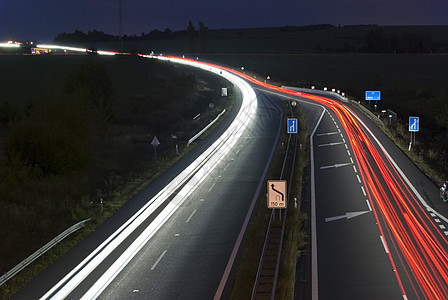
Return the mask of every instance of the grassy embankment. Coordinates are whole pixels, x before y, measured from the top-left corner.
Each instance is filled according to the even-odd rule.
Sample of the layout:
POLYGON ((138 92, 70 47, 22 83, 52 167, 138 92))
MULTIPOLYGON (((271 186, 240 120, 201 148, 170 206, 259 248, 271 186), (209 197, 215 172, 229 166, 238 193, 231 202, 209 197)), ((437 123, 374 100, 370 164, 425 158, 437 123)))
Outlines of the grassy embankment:
MULTIPOLYGON (((300 211, 303 169, 307 166, 307 153, 306 149, 307 141, 307 133, 305 116, 298 106, 298 120, 299 125, 298 144, 302 144, 302 150, 298 145, 293 180, 291 184, 291 195, 288 201, 288 212, 280 265, 276 293, 276 298, 283 299, 289 299, 292 297, 295 280, 295 271, 296 263, 306 242, 306 234, 302 228, 302 225, 306 218, 306 215, 300 211), (297 198, 297 208, 294 208, 294 198, 297 198)), ((259 197, 256 210, 253 215, 245 236, 241 256, 238 261, 238 266, 235 272, 235 276, 230 296, 231 299, 250 299, 265 239, 267 227, 269 223, 271 212, 266 205, 266 197, 264 192, 261 192, 259 197)), ((267 175, 267 179, 278 179, 280 175, 286 149, 281 147, 282 143, 287 144, 288 139, 288 135, 283 129, 277 145, 273 159, 267 175)), ((286 128, 286 115, 285 113, 282 128, 286 128)), ((283 106, 284 110, 289 112, 289 108, 285 102, 283 106)), ((266 186, 263 186, 262 191, 266 190, 266 186)))
POLYGON ((86 227, 69 237, 1 287, 1 294, 7 298, 49 264, 87 235, 189 150, 185 146, 187 140, 205 125, 191 120, 198 113, 202 113, 203 120, 207 120, 225 108, 230 109, 233 103, 233 91, 230 86, 228 99, 220 98, 220 88, 229 85, 218 77, 204 76, 204 73, 155 61, 133 57, 88 57, 84 56, 50 57, 33 57, 14 56, 2 57, 8 79, 2 82, 2 108, 6 102, 9 110, 2 110, 0 176, 3 180, 0 185, 1 218, 0 235, 2 243, 1 272, 5 272, 71 225, 83 219, 92 218, 86 227), (161 143, 155 162, 150 142, 156 134, 161 143), (105 205, 102 211, 98 201, 99 197, 105 198, 105 205), (215 104, 215 111, 211 111, 208 106, 211 101, 215 104), (175 155, 175 144, 179 145, 179 155, 175 155))

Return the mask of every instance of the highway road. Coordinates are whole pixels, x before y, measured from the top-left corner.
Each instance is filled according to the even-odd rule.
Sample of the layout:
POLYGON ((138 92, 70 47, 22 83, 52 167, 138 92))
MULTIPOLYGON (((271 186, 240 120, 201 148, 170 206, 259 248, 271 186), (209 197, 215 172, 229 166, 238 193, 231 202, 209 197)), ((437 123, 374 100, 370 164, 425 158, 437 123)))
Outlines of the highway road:
POLYGON ((216 293, 246 216, 261 180, 277 137, 281 118, 280 109, 273 96, 259 95, 257 117, 253 128, 247 131, 231 154, 214 170, 200 188, 195 191, 178 211, 130 263, 102 294, 100 299, 121 299, 125 298, 154 299, 212 299, 216 293))
POLYGON ((311 135, 312 158, 311 216, 312 228, 311 299, 443 299, 447 294, 448 256, 446 206, 439 202, 437 186, 430 182, 382 132, 366 117, 339 103, 310 96, 313 100, 324 105, 321 116, 311 135))
POLYGON ((368 118, 349 105, 326 98, 270 86, 260 83, 262 87, 286 94, 289 98, 298 100, 307 112, 310 135, 311 173, 310 205, 311 237, 307 267, 310 277, 304 276, 300 279, 307 281, 296 296, 300 299, 445 299, 448 294, 448 242, 448 223, 446 205, 439 200, 438 189, 368 118))
MULTIPOLYGON (((442 299, 448 295, 448 220, 446 216, 446 207, 439 202, 438 190, 372 122, 348 105, 331 99, 263 84, 244 74, 239 75, 258 87, 258 107, 254 120, 223 159, 216 162, 211 172, 201 180, 201 184, 192 186, 191 193, 178 204, 178 208, 165 223, 123 268, 115 270, 113 279, 104 283, 102 274, 111 269, 139 233, 129 236, 127 244, 118 246, 105 263, 100 265, 68 298, 79 299, 85 292, 102 290, 101 299, 129 297, 167 299, 176 298, 207 299, 221 295, 231 264, 235 246, 259 188, 280 128, 279 100, 295 98, 307 112, 307 121, 310 134, 310 203, 311 239, 309 271, 311 275, 305 295, 312 299, 442 299)), ((138 205, 126 208, 93 235, 96 245, 135 212, 138 205)), ((180 163, 177 170, 168 173, 148 189, 145 196, 133 202, 141 205, 171 180, 188 163, 180 163)), ((67 270, 84 255, 93 249, 87 242, 77 247, 79 252, 67 260, 67 270)), ((142 233, 154 221, 152 216, 139 226, 142 233)), ((207 148, 199 146, 195 155, 200 155, 207 148)), ((48 282, 57 277, 54 273, 41 282, 48 282)), ((37 280, 29 286, 42 290, 37 280)), ((164 212, 160 209, 154 215, 164 212)))
POLYGON ((133 296, 141 298, 151 297, 169 299, 179 295, 183 298, 211 298, 217 293, 222 293, 237 250, 236 239, 243 237, 242 225, 247 222, 258 194, 278 137, 281 118, 281 109, 274 96, 253 95, 252 99, 245 100, 241 92, 237 91, 237 100, 230 116, 189 154, 155 182, 128 203, 115 215, 65 256, 49 268, 16 295, 17 299, 40 298, 44 293, 43 299, 54 296, 69 299, 89 298, 99 296, 88 294, 106 288, 100 298, 119 298, 133 296), (227 153, 214 163, 211 173, 203 175, 201 184, 188 185, 176 191, 174 199, 163 204, 120 243, 115 243, 117 237, 102 245, 119 231, 126 231, 132 224, 120 229, 126 221, 131 219, 152 199, 172 181, 174 177, 185 173, 184 169, 198 157, 200 162, 209 147, 215 144, 236 120, 239 130, 243 127, 239 111, 243 111, 244 101, 258 102, 254 119, 244 131, 233 146, 228 146, 227 153), (130 260, 130 264, 124 264, 123 272, 115 271, 110 285, 101 283, 106 272, 112 268, 143 234, 170 206, 176 206, 177 210, 165 219, 165 223, 149 240, 140 251, 132 250, 139 254, 130 260), (100 256, 105 256, 92 271, 83 271, 100 256), (178 201, 176 197, 183 193, 184 189, 192 193, 178 201), (79 266, 83 266, 70 276, 64 276, 79 266), (59 282, 62 284, 50 292, 50 288, 59 282), (111 244, 110 254, 103 254, 111 244), (72 284, 80 277, 79 283, 72 284), (103 287, 98 288, 99 281, 103 287))

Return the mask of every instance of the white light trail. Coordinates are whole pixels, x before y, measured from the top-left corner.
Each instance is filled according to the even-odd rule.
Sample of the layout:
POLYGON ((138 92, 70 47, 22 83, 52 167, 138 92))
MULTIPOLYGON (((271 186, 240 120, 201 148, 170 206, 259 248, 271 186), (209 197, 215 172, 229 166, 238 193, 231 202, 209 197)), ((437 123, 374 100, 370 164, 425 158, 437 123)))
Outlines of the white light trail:
POLYGON ((224 133, 204 152, 189 166, 154 197, 132 217, 98 247, 82 262, 40 299, 64 299, 122 242, 140 225, 176 190, 183 185, 185 185, 174 198, 140 235, 94 284, 84 296, 84 299, 95 299, 129 262, 195 189, 219 163, 233 147, 254 118, 257 105, 257 99, 254 91, 247 82, 237 76, 219 68, 193 61, 170 57, 154 57, 150 57, 165 60, 200 68, 214 73, 227 79, 240 89, 243 101, 240 110, 232 123, 224 133))

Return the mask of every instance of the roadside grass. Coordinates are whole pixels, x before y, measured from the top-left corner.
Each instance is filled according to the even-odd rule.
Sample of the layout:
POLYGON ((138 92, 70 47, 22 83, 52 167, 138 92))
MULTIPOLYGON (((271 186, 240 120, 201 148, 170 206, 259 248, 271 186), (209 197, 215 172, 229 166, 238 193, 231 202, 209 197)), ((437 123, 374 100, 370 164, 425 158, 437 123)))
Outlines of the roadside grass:
POLYGON ((417 132, 416 143, 412 145, 411 152, 409 149, 410 136, 406 126, 401 120, 390 125, 387 116, 382 116, 380 120, 371 116, 371 115, 365 112, 366 108, 359 108, 360 104, 355 101, 350 101, 351 105, 356 107, 378 126, 393 142, 423 173, 437 185, 445 181, 448 177, 448 173, 444 159, 446 160, 447 150, 437 148, 435 144, 428 148, 428 145, 424 145, 424 142, 420 141, 417 132))
MULTIPOLYGON (((295 281, 295 270, 296 262, 306 242, 306 234, 301 227, 307 216, 300 212, 300 203, 302 180, 302 172, 307 163, 307 156, 306 151, 307 137, 306 124, 303 113, 299 108, 299 114, 298 118, 299 128, 299 136, 298 143, 302 145, 302 150, 298 149, 296 157, 296 162, 293 179, 291 187, 291 196, 288 202, 288 212, 280 266, 276 292, 276 298, 283 299, 288 299, 286 295, 291 295, 295 281), (297 197, 297 210, 294 206, 294 197, 297 197)), ((272 211, 266 207, 266 193, 261 193, 258 200, 256 208, 245 235, 241 255, 237 262, 237 266, 233 283, 230 293, 230 299, 250 299, 254 285, 269 222, 272 211)), ((287 144, 288 138, 288 134, 282 129, 280 138, 275 150, 273 160, 267 174, 267 179, 279 179, 286 150, 286 146, 282 149, 282 143, 287 144)), ((285 101, 283 107, 284 111, 290 111, 285 101)), ((283 127, 286 126, 286 113, 283 118, 283 127)), ((266 182, 261 190, 266 191, 266 182)))
POLYGON ((294 290, 297 260, 303 255, 303 251, 307 243, 307 235, 304 226, 307 216, 301 209, 303 173, 308 163, 308 158, 307 147, 308 139, 305 116, 299 105, 297 108, 298 128, 297 141, 298 145, 294 170, 293 181, 291 184, 291 191, 288 205, 288 209, 281 255, 278 278, 275 296, 276 299, 294 299, 294 290), (297 198, 297 208, 294 204, 294 198, 297 198))

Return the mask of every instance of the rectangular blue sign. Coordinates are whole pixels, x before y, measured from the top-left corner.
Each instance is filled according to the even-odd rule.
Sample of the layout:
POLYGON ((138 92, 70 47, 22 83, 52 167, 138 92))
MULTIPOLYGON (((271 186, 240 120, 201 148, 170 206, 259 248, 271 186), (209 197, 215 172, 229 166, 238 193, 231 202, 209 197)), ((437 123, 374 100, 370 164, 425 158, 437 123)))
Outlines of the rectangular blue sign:
POLYGON ((374 100, 380 100, 381 98, 381 92, 379 91, 366 91, 365 94, 365 100, 371 101, 374 100))
POLYGON ((418 132, 419 130, 419 117, 409 117, 409 131, 412 132, 418 132))
POLYGON ((296 133, 298 132, 297 123, 297 119, 293 118, 289 119, 288 117, 287 122, 287 133, 296 133))

